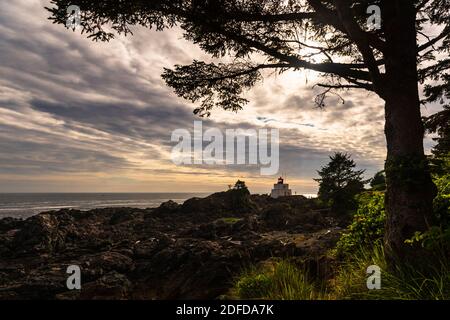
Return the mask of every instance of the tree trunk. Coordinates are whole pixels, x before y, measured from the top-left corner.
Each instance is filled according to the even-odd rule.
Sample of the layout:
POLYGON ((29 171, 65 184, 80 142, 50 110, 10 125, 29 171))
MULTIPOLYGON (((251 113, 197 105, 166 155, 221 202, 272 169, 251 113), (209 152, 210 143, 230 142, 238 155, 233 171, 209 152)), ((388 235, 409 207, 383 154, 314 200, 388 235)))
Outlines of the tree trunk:
POLYGON ((416 231, 425 231, 432 222, 432 202, 436 193, 436 189, 431 179, 423 147, 423 129, 421 121, 419 99, 414 97, 414 91, 391 94, 386 103, 386 134, 388 150, 386 165, 387 186, 386 203, 387 219, 385 241, 388 255, 392 258, 396 257, 402 260, 412 260, 420 253, 416 249, 405 243, 405 239, 410 239, 416 231))
POLYGON ((385 108, 386 122, 385 131, 387 143, 387 152, 386 171, 387 181, 386 204, 387 217, 385 243, 389 260, 397 258, 403 261, 412 261, 420 252, 409 245, 405 244, 405 240, 411 238, 416 231, 425 231, 431 223, 432 213, 432 202, 436 192, 436 188, 433 184, 424 152, 423 142, 424 132, 420 109, 417 68, 417 45, 415 25, 415 11, 412 1, 400 0, 383 1, 383 22, 386 29, 386 85, 384 95, 386 102, 385 108))

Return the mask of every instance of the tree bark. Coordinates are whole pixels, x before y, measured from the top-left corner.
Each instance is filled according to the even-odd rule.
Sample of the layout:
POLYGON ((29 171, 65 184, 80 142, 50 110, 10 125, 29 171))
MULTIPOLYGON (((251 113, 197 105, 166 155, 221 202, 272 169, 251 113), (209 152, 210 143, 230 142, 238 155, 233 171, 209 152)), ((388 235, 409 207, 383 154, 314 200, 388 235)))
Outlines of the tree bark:
POLYGON ((385 129, 387 148, 386 174, 387 178, 386 206, 387 216, 385 240, 386 252, 389 260, 399 259, 404 262, 414 260, 420 252, 404 242, 412 237, 416 231, 425 231, 432 222, 432 201, 436 194, 436 188, 432 181, 424 151, 423 143, 424 131, 420 109, 417 68, 417 45, 415 25, 416 15, 412 1, 406 0, 385 0, 383 4, 383 22, 386 29, 386 80, 384 96, 386 102, 385 107, 386 124, 385 129))
POLYGON ((387 216, 385 240, 386 252, 391 260, 398 258, 403 261, 415 259, 420 252, 416 248, 412 248, 411 245, 405 244, 405 240, 412 238, 415 232, 427 230, 432 223, 432 203, 437 191, 433 183, 428 169, 428 165, 423 148, 423 131, 420 114, 420 105, 414 95, 414 90, 409 92, 401 92, 388 96, 386 104, 386 136, 388 148, 386 166, 387 185, 386 200, 386 208, 387 216))

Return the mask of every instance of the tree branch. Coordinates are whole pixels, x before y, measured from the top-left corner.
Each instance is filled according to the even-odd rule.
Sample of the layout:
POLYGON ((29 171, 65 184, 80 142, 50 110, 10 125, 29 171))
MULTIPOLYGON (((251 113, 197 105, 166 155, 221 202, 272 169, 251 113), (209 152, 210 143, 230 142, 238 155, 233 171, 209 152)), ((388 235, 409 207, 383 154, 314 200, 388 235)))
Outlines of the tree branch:
POLYGON ((362 68, 367 66, 360 64, 352 64, 330 63, 313 63, 302 60, 295 56, 287 55, 277 50, 255 40, 250 39, 242 35, 221 29, 215 26, 213 31, 221 34, 232 40, 245 44, 283 62, 290 64, 292 68, 302 68, 320 72, 329 73, 344 77, 347 76, 361 80, 370 81, 371 79, 370 74, 367 72, 359 70, 355 70, 352 68, 362 68))
MULTIPOLYGON (((342 20, 338 18, 338 13, 327 8, 323 4, 320 0, 307 0, 307 1, 319 15, 319 22, 332 26, 338 30, 349 36, 348 32, 344 25, 342 20)), ((385 42, 378 37, 377 35, 361 30, 362 34, 367 38, 371 46, 382 52, 386 51, 385 50, 385 42)))
POLYGON ((424 44, 418 47, 418 52, 420 52, 436 44, 436 43, 450 35, 450 25, 447 25, 444 29, 438 36, 424 44))
POLYGON ((376 88, 378 92, 382 95, 384 90, 384 84, 374 55, 364 31, 362 30, 354 19, 353 14, 351 10, 351 6, 348 0, 333 0, 336 5, 339 17, 347 33, 352 39, 356 44, 359 50, 363 57, 365 63, 370 72, 371 79, 376 88))

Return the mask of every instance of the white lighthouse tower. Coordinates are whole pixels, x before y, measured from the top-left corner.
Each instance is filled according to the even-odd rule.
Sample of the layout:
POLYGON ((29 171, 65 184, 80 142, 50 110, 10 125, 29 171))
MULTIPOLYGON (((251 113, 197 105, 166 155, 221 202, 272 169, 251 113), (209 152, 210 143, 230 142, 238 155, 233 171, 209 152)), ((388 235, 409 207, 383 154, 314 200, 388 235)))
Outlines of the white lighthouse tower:
POLYGON ((278 180, 278 183, 274 185, 274 189, 272 189, 271 193, 271 197, 276 199, 277 198, 281 197, 290 196, 292 195, 292 191, 289 188, 289 184, 286 184, 285 185, 284 180, 281 176, 278 180))

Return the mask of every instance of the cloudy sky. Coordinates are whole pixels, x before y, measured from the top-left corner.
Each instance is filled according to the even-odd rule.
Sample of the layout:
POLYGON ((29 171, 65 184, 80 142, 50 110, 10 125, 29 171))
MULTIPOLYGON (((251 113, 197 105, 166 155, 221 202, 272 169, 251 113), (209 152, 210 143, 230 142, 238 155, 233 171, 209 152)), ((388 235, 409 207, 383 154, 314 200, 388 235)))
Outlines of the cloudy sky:
MULTIPOLYGON (((15 0, 1 3, 0 20, 0 192, 209 192, 222 190, 238 179, 244 179, 253 192, 268 193, 276 176, 259 176, 259 169, 252 166, 175 166, 171 160, 171 133, 176 129, 193 130, 193 122, 198 119, 192 112, 195 106, 173 94, 171 89, 166 87, 160 76, 164 67, 171 67, 175 64, 188 64, 194 59, 209 59, 198 48, 182 39, 180 30, 172 30, 161 33, 140 28, 134 28, 134 36, 117 38, 109 43, 96 43, 79 34, 51 24, 44 8, 49 2, 41 0, 15 0)), ((205 129, 216 127, 221 129, 278 128, 280 132, 280 173, 285 173, 294 191, 305 194, 316 193, 317 185, 313 180, 317 170, 327 162, 329 155, 336 151, 348 151, 369 178, 382 167, 385 156, 385 141, 383 131, 384 114, 382 101, 374 95, 363 92, 343 92, 344 103, 331 99, 326 110, 315 109, 313 102, 318 90, 311 87, 317 82, 317 74, 310 72, 289 72, 282 75, 267 75, 266 79, 247 94, 250 104, 238 114, 217 110, 204 124, 205 129)), ((429 114, 437 111, 430 106, 423 114, 429 114)), ((427 138, 426 145, 428 149, 432 145, 427 138)))

